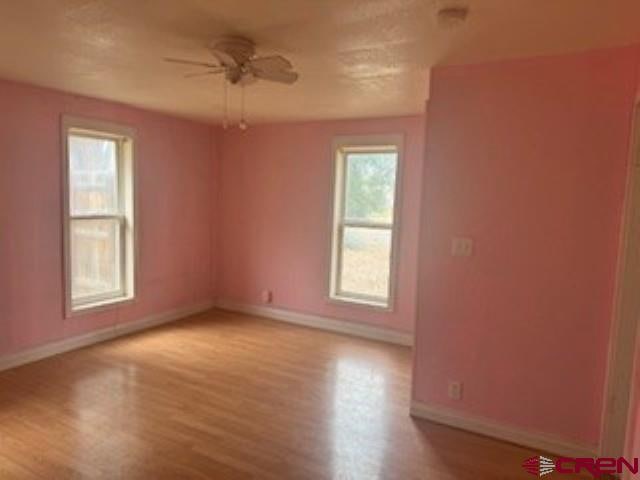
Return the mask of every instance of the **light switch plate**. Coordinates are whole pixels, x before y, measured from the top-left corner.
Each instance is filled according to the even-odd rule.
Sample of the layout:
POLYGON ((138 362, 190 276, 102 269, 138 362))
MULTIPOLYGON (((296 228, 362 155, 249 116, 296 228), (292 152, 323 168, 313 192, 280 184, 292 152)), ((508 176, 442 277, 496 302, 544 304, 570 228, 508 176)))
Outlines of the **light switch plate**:
POLYGON ((467 257, 473 255, 473 249, 474 243, 472 239, 467 237, 455 237, 452 239, 451 250, 451 255, 457 257, 467 257))

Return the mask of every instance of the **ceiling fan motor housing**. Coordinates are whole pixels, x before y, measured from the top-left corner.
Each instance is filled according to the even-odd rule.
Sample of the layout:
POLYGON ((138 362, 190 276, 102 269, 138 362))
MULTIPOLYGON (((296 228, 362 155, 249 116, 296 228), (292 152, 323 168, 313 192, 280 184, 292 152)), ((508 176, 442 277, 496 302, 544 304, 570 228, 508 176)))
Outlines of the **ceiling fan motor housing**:
POLYGON ((232 84, 249 83, 253 76, 247 66, 248 62, 255 57, 255 45, 253 41, 242 37, 228 36, 214 40, 209 47, 212 52, 226 69, 225 75, 228 81, 232 84))
POLYGON ((223 53, 230 61, 232 58, 236 65, 241 65, 245 63, 255 56, 255 46, 254 42, 248 39, 241 37, 228 36, 215 40, 210 44, 210 48, 214 54, 223 53))

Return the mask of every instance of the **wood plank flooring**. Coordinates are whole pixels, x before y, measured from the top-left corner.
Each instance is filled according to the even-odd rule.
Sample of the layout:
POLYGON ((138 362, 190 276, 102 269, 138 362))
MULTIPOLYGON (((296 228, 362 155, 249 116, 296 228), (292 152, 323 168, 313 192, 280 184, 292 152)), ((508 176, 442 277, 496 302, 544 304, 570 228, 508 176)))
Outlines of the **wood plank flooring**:
POLYGON ((173 324, 0 373, 0 479, 300 479, 417 479, 440 480, 467 479, 521 479, 534 478, 522 470, 521 463, 538 452, 408 417, 410 393, 410 349, 236 314, 212 311, 173 324))

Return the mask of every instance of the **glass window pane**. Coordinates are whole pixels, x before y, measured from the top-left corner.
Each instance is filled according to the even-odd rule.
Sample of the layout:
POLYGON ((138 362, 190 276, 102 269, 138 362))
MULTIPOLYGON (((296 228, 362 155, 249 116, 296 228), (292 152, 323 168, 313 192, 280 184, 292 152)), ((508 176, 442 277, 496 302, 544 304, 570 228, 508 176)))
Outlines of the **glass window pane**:
POLYGON ((71 215, 112 214, 117 212, 118 206, 117 165, 117 142, 109 139, 103 139, 74 135, 69 135, 68 141, 69 155, 69 178, 71 215))
POLYGON ((341 293, 349 293, 384 299, 388 298, 389 291, 391 244, 391 230, 354 227, 344 227, 343 239, 342 264, 341 272, 340 287, 341 293))
POLYGON ((345 217, 349 220, 359 220, 363 221, 391 223, 393 218, 397 157, 397 152, 387 152, 383 153, 348 153, 346 157, 346 172, 345 217))
POLYGON ((70 250, 71 254, 71 291, 72 299, 76 300, 88 297, 116 295, 121 289, 120 260, 120 222, 116 219, 72 219, 71 224, 70 250))

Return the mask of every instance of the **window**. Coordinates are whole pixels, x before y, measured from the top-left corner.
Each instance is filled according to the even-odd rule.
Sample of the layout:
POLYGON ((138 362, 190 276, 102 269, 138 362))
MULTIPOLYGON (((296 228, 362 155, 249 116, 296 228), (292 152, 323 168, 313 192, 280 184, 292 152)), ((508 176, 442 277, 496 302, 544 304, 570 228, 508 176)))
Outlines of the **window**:
POLYGON ((335 143, 336 164, 330 295, 332 299, 387 308, 391 308, 393 287, 394 255, 396 236, 396 204, 399 157, 401 152, 401 137, 397 136, 338 139, 335 143))
POLYGON ((131 131, 125 128, 66 118, 63 123, 65 154, 64 224, 66 308, 68 314, 132 299, 134 295, 134 239, 133 136, 131 131))

